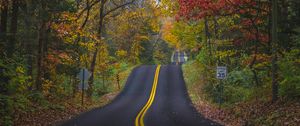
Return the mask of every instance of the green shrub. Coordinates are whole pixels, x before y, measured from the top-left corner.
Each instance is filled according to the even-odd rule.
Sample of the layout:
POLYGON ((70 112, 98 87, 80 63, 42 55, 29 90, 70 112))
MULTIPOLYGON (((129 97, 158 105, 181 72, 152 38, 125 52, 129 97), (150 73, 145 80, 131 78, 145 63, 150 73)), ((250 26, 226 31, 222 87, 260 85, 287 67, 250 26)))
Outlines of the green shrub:
POLYGON ((209 57, 208 52, 207 54, 207 49, 202 49, 196 57, 197 61, 198 61, 202 64, 206 64, 205 65, 209 64, 209 59, 213 57, 209 57))
POLYGON ((29 88, 32 86, 31 77, 26 74, 26 67, 24 64, 25 60, 21 57, 13 57, 15 58, 0 59, 0 71, 1 69, 0 76, 1 79, 0 84, 0 118, 0 124, 6 126, 13 125, 13 114, 16 112, 22 112, 27 111, 28 107, 29 109, 30 102, 28 98, 29 88))
POLYGON ((40 105, 41 106, 45 106, 49 104, 49 103, 45 98, 43 94, 40 92, 36 91, 32 93, 27 97, 31 100, 31 101, 40 105))
POLYGON ((0 93, 0 108, 1 106, 0 113, 0 124, 2 124, 4 126, 9 126, 13 125, 13 120, 12 116, 13 110, 13 101, 11 97, 5 95, 1 95, 0 93))
POLYGON ((228 76, 224 82, 224 98, 225 102, 232 103, 234 103, 248 100, 252 95, 252 91, 253 91, 255 86, 253 82, 253 74, 250 69, 246 68, 245 69, 239 70, 234 70, 229 73, 228 76))
POLYGON ((225 81, 224 81, 226 85, 229 85, 248 88, 255 86, 253 84, 253 74, 250 69, 246 68, 242 70, 234 70, 228 73, 228 75, 225 81))
POLYGON ((280 88, 279 88, 281 96, 291 98, 300 97, 300 59, 299 57, 300 53, 300 49, 294 49, 287 53, 285 53, 285 58, 281 61, 279 63, 280 71, 283 79, 280 82, 280 88))
POLYGON ((208 79, 207 83, 204 87, 205 91, 212 100, 217 103, 221 101, 222 102, 226 104, 231 104, 239 102, 248 100, 248 99, 252 98, 255 87, 253 83, 253 78, 252 72, 248 68, 241 70, 234 70, 229 73, 228 74, 227 78, 221 82, 216 80, 214 76, 215 75, 215 71, 210 71, 209 73, 211 77, 209 78, 208 79))

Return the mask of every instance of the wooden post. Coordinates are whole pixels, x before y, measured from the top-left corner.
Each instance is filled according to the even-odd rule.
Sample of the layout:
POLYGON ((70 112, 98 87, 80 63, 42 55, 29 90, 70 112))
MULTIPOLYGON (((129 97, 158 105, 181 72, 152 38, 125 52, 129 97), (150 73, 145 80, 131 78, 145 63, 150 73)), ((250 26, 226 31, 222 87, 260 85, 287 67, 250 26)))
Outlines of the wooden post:
POLYGON ((119 74, 118 72, 116 77, 117 81, 118 89, 119 91, 121 87, 120 86, 120 79, 119 74))
POLYGON ((82 79, 83 77, 82 82, 82 97, 81 102, 82 100, 82 106, 84 106, 84 89, 85 75, 85 69, 83 69, 83 74, 82 79))

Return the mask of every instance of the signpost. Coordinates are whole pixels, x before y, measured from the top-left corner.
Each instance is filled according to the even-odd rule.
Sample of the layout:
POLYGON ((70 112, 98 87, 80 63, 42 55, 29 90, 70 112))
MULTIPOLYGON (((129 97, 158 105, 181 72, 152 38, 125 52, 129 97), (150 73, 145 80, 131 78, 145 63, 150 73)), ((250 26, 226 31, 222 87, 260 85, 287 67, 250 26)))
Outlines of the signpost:
POLYGON ((227 74, 227 67, 225 66, 217 66, 216 78, 220 80, 220 83, 217 88, 218 89, 220 94, 219 95, 219 105, 223 104, 222 103, 222 96, 223 92, 224 88, 223 90, 223 84, 222 82, 225 78, 226 80, 227 74))
POLYGON ((118 89, 120 90, 120 77, 118 72, 116 76, 116 77, 118 89))
POLYGON ((87 90, 88 88, 88 80, 91 75, 87 69, 86 68, 82 68, 84 69, 81 69, 78 75, 78 77, 80 80, 80 82, 78 86, 79 90, 82 90, 82 100, 81 98, 82 102, 82 107, 84 103, 84 90, 87 90))
POLYGON ((217 76, 216 74, 217 79, 222 80, 226 78, 227 74, 227 67, 223 66, 218 66, 217 69, 217 76))

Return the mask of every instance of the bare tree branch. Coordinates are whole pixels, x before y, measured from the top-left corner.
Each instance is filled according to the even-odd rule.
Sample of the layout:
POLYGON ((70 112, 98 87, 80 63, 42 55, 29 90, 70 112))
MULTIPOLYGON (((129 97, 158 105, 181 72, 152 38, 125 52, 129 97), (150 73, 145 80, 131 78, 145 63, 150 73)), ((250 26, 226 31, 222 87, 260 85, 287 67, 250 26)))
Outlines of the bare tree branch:
POLYGON ((136 0, 132 0, 129 2, 127 2, 120 5, 108 11, 104 14, 104 17, 113 12, 121 8, 134 3, 136 0))
MULTIPOLYGON (((85 19, 83 23, 80 28, 81 29, 83 29, 87 23, 89 19, 90 13, 90 9, 88 9, 87 12, 87 14, 85 19)), ((91 6, 88 4, 90 4, 90 0, 87 0, 86 2, 87 6, 91 6)))
POLYGON ((95 0, 90 2, 91 4, 86 6, 81 12, 80 11, 77 17, 77 21, 84 13, 84 12, 89 10, 93 7, 102 0, 95 0))

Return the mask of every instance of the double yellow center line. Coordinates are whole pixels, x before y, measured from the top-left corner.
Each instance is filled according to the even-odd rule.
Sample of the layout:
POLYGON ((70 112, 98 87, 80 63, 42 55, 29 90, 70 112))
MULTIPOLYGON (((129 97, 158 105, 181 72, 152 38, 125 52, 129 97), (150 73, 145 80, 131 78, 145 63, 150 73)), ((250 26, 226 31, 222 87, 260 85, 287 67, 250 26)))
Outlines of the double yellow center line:
POLYGON ((150 96, 146 104, 138 114, 135 120, 135 126, 145 126, 144 122, 144 118, 146 113, 151 106, 154 100, 156 92, 157 85, 158 83, 158 79, 160 71, 161 65, 158 65, 156 69, 156 70, 155 74, 152 88, 150 96))

